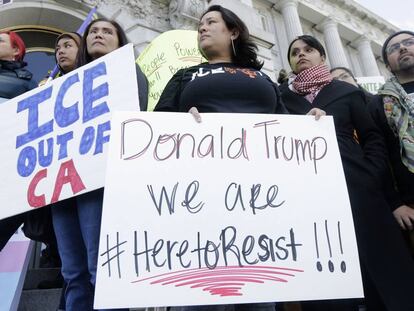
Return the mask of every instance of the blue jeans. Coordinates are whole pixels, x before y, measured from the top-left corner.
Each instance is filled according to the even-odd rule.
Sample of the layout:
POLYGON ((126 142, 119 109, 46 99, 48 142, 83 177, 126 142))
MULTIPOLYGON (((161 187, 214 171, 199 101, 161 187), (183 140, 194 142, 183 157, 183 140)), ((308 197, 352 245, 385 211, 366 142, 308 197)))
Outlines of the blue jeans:
POLYGON ((103 189, 99 189, 71 199, 56 203, 52 208, 52 215, 54 228, 57 240, 59 253, 62 261, 62 274, 65 280, 67 286, 65 291, 66 307, 66 311, 86 311, 93 310, 94 289, 96 276, 100 229, 103 198, 103 189))
POLYGON ((170 311, 275 311, 276 309, 275 303, 254 303, 250 304, 246 304, 226 305, 214 305, 194 306, 171 307, 170 311))

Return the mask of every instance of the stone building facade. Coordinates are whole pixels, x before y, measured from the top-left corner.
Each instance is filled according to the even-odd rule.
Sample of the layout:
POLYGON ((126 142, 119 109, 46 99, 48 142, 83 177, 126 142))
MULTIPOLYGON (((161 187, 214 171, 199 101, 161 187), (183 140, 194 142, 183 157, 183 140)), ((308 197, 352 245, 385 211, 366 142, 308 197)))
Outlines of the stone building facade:
POLYGON ((265 61, 264 70, 275 79, 281 68, 289 69, 286 53, 289 42, 296 36, 302 34, 310 34, 320 39, 326 48, 329 66, 345 66, 351 68, 357 76, 370 76, 387 75, 387 71, 381 59, 381 46, 387 36, 398 29, 389 23, 352 0, 64 0, 43 0, 39 1, 15 0, 11 4, 0 7, 0 29, 11 29, 21 33, 28 45, 30 52, 52 52, 55 37, 62 31, 75 31, 85 18, 92 6, 97 6, 97 15, 114 19, 122 25, 138 54, 154 38, 161 33, 173 29, 196 29, 200 15, 209 5, 220 4, 236 12, 247 25, 255 41, 259 47, 259 55, 265 61))

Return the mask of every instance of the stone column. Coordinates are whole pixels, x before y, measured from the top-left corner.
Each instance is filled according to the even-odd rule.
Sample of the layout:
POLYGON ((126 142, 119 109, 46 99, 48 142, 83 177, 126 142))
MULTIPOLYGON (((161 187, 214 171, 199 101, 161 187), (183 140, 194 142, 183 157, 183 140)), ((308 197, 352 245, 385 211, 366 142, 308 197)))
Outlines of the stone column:
POLYGON ((301 25, 300 20, 297 9, 298 4, 298 0, 282 0, 279 5, 283 18, 289 43, 296 37, 303 34, 303 31, 301 25))
POLYGON ((204 12, 207 7, 207 0, 171 0, 169 8, 169 17, 171 26, 176 29, 188 29, 193 30, 197 29, 200 16, 204 12))
POLYGON ((356 40, 357 48, 359 54, 360 62, 362 66, 363 70, 363 74, 366 76, 379 76, 381 75, 373 52, 371 46, 370 41, 367 37, 363 36, 362 36, 356 40))
POLYGON ((337 22, 331 18, 327 18, 322 22, 320 26, 321 26, 323 31, 325 43, 331 67, 336 67, 341 66, 349 68, 349 66, 344 49, 342 43, 338 30, 337 22))
POLYGON ((252 0, 241 0, 239 1, 246 5, 250 7, 254 7, 253 6, 252 0))

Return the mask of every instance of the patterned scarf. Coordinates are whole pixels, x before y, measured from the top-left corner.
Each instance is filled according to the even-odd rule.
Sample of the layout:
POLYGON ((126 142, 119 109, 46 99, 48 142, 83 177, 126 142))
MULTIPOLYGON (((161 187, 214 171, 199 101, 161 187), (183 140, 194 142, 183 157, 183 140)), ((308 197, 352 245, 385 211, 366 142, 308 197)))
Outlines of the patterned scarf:
POLYGON ((307 100, 312 103, 321 89, 332 81, 332 78, 329 71, 327 66, 324 64, 320 64, 304 70, 297 75, 294 79, 292 85, 295 91, 299 94, 306 97, 307 100))
POLYGON ((384 111, 390 126, 398 136, 400 141, 402 163, 408 168, 410 172, 414 173, 414 100, 408 95, 395 77, 391 77, 378 93, 385 96, 383 97, 384 111))

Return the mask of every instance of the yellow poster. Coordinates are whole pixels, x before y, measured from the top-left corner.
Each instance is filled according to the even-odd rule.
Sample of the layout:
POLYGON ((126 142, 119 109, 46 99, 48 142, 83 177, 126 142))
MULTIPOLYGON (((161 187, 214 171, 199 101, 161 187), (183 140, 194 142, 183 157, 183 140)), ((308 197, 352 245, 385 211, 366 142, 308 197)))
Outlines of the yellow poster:
POLYGON ((198 49, 197 42, 197 32, 188 30, 172 30, 164 33, 155 38, 140 55, 137 59, 138 64, 147 78, 149 84, 148 111, 152 111, 157 103, 165 86, 173 75, 180 69, 193 66, 205 61, 198 49))

